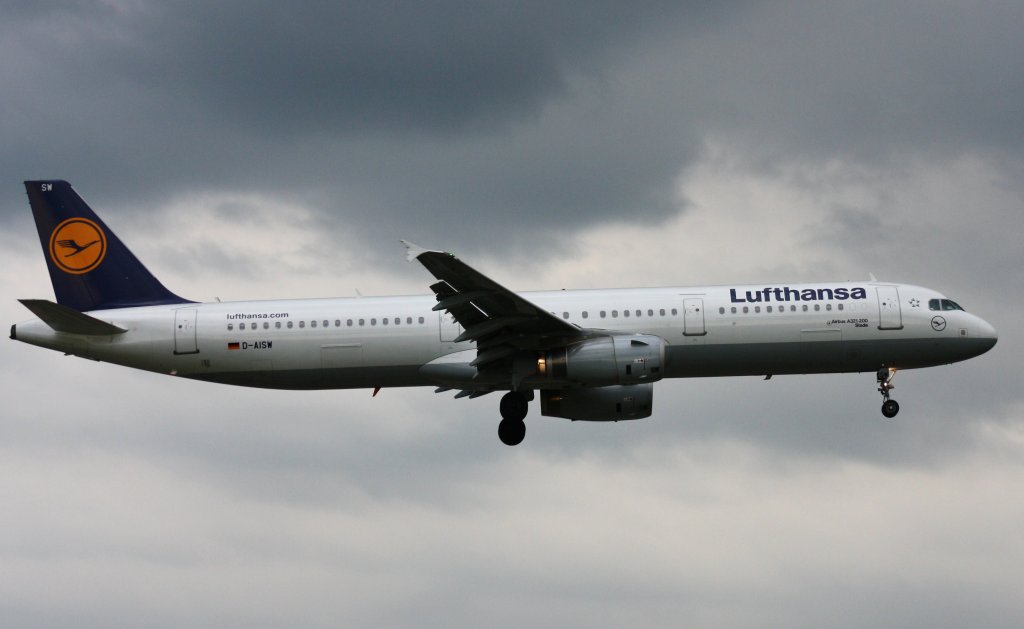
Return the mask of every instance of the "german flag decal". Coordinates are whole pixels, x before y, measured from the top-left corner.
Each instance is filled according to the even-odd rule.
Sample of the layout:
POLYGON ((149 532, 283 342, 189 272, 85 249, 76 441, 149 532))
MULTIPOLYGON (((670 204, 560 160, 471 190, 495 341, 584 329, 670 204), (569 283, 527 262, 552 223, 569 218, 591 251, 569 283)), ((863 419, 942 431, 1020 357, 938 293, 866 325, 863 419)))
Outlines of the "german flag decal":
POLYGON ((228 350, 239 350, 241 345, 237 342, 229 342, 228 345, 228 350))

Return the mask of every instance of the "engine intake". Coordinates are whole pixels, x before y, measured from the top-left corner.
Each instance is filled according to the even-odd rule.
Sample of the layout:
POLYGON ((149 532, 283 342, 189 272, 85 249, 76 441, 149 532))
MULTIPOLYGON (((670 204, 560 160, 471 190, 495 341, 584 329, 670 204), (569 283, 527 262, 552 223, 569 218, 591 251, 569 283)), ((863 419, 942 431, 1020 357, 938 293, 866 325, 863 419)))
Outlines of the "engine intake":
POLYGON ((662 379, 665 349, 663 338, 651 335, 621 335, 594 338, 546 352, 538 361, 538 372, 545 380, 579 386, 598 387, 610 385, 625 385, 656 381, 662 379))

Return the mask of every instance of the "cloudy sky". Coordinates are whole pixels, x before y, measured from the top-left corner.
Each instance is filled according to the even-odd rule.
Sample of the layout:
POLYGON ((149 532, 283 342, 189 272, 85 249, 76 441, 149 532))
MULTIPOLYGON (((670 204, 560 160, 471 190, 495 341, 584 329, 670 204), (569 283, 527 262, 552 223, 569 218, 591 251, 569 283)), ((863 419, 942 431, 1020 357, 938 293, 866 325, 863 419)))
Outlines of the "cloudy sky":
POLYGON ((0 3, 0 313, 8 324, 29 318, 16 297, 53 298, 21 180, 67 178, 158 277, 177 293, 197 300, 425 293, 431 276, 405 261, 399 238, 453 251, 502 283, 518 289, 881 278, 934 287, 995 324, 1002 337, 993 352, 964 364, 900 373, 894 393, 904 409, 895 422, 882 419, 872 374, 674 381, 657 384, 653 418, 607 426, 530 416, 527 441, 513 449, 497 442, 495 395, 467 402, 421 390, 286 392, 235 389, 136 372, 8 342, 0 354, 0 624, 7 626, 783 626, 1020 626, 1024 621, 1024 409, 1017 313, 1024 310, 1024 40, 1021 2, 530 2, 336 3, 333 8, 278 3, 109 1, 0 3))

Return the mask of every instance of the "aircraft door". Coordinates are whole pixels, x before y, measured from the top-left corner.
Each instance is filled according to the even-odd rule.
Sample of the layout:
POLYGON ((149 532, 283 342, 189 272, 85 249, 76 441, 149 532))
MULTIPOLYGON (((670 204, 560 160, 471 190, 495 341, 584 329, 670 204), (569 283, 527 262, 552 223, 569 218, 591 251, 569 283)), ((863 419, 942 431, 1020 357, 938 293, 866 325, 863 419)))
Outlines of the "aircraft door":
POLYGON ((453 342, 463 331, 461 326, 450 313, 442 311, 439 314, 440 336, 440 341, 445 342, 453 342))
POLYGON ((199 353, 197 346, 196 333, 197 335, 196 327, 197 309, 193 308, 182 308, 175 311, 174 350, 174 354, 192 354, 199 353))
POLYGON ((902 322, 900 301, 897 286, 882 286, 876 288, 879 307, 879 329, 886 330, 894 330, 903 328, 902 322))
POLYGON ((703 298, 684 298, 684 336, 702 336, 706 334, 704 312, 703 298))

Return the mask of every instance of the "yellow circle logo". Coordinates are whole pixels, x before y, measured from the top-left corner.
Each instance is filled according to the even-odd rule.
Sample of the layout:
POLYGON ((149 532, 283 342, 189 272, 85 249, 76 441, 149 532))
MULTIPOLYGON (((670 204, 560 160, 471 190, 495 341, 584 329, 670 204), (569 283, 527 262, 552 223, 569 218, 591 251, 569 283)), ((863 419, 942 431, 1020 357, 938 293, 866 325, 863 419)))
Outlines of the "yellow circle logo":
POLYGON ((84 274, 96 268, 104 259, 107 247, 106 235, 95 222, 83 218, 71 218, 60 223, 53 231, 50 240, 49 251, 52 261, 62 270, 71 274, 84 274))

